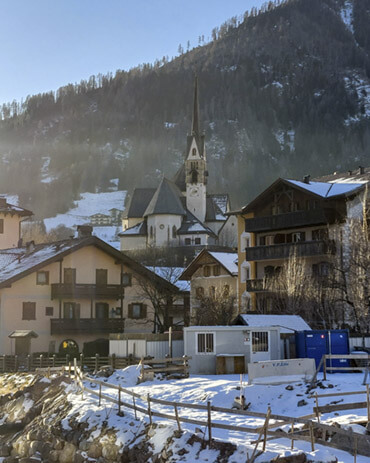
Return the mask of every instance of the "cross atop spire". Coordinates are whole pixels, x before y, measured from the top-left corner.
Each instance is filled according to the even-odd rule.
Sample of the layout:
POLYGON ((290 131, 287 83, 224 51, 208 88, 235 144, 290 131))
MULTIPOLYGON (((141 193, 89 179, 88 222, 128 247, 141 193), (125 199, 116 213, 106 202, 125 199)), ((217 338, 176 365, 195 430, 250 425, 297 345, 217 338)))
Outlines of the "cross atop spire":
POLYGON ((195 78, 194 87, 194 94, 193 109, 192 130, 192 135, 200 136, 199 123, 199 111, 198 90, 198 79, 196 74, 195 78))

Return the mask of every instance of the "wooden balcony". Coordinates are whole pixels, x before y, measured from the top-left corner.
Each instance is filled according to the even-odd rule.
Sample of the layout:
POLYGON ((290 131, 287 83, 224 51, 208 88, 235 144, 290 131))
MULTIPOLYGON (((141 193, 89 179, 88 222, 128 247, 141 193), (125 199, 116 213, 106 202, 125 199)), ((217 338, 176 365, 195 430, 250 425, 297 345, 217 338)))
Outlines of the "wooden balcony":
POLYGON ((68 334, 97 334, 120 333, 124 332, 124 319, 103 319, 82 318, 78 319, 51 319, 51 335, 55 335, 59 334, 63 335, 68 334))
POLYGON ((124 288, 119 285, 108 284, 108 285, 80 284, 63 284, 60 283, 51 285, 51 299, 113 299, 117 300, 124 295, 124 288))
POLYGON ((245 232, 260 232, 276 230, 281 230, 300 227, 304 226, 321 225, 332 223, 339 219, 339 217, 335 210, 329 209, 312 209, 314 210, 303 211, 299 211, 275 215, 245 219, 245 232))
POLYGON ((266 287, 266 280, 264 279, 255 279, 251 280, 247 280, 246 283, 246 288, 247 292, 267 292, 268 290, 266 287))
POLYGON ((316 240, 318 241, 305 241, 293 243, 278 244, 265 246, 246 247, 246 261, 257 261, 281 259, 286 259, 292 256, 303 257, 319 256, 323 255, 332 254, 335 252, 335 247, 334 242, 330 241, 316 240))

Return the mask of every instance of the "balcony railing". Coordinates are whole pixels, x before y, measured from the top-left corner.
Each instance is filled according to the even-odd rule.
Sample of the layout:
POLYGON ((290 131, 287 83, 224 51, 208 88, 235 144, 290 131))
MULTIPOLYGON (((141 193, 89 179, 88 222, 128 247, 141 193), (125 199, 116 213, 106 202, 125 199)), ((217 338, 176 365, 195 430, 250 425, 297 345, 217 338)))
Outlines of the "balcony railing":
POLYGON ((51 298, 54 299, 93 299, 99 298, 100 299, 118 299, 124 295, 124 288, 119 285, 110 284, 108 285, 80 284, 69 284, 60 283, 51 285, 51 298))
POLYGON ((321 256, 319 255, 333 254, 335 251, 335 247, 334 242, 318 240, 316 241, 305 241, 293 243, 278 244, 266 246, 258 246, 246 248, 246 261, 257 261, 266 260, 285 259, 293 256, 300 257, 321 256))
POLYGON ((246 288, 247 292, 264 292, 268 291, 265 279, 255 279, 251 280, 247 280, 246 283, 246 288))
POLYGON ((51 319, 51 335, 63 334, 82 334, 89 333, 93 334, 112 333, 117 333, 124 332, 124 319, 95 319, 82 318, 78 319, 51 319))
POLYGON ((277 230, 281 230, 305 226, 333 223, 340 218, 334 209, 314 209, 313 210, 303 211, 299 211, 275 215, 245 219, 245 232, 259 232, 277 230))

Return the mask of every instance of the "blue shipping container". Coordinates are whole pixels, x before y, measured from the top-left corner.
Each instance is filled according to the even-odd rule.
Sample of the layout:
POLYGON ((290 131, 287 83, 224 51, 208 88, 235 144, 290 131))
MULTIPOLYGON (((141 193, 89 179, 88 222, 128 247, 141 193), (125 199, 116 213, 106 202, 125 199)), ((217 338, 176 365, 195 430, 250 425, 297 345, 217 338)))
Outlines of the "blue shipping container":
MULTIPOLYGON (((317 368, 323 355, 328 354, 349 354, 349 335, 348 330, 309 330, 296 332, 296 354, 298 358, 314 358, 317 368)), ((327 366, 349 366, 349 361, 346 359, 327 360, 327 366)), ((333 372, 333 369, 328 371, 333 372)))

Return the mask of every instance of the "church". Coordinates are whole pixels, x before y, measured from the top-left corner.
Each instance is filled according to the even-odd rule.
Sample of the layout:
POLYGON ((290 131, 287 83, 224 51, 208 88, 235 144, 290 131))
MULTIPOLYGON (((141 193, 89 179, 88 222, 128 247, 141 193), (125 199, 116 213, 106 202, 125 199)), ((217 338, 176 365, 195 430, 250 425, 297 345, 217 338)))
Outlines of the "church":
POLYGON ((187 145, 184 162, 172 180, 163 177, 157 188, 136 188, 133 192, 131 199, 123 218, 123 231, 119 234, 121 242, 121 251, 127 251, 157 247, 202 247, 215 245, 232 247, 236 246, 237 234, 237 221, 235 216, 229 216, 230 202, 228 194, 209 194, 207 191, 208 175, 204 133, 200 131, 198 92, 198 83, 196 77, 195 82, 191 133, 187 137, 187 145))

